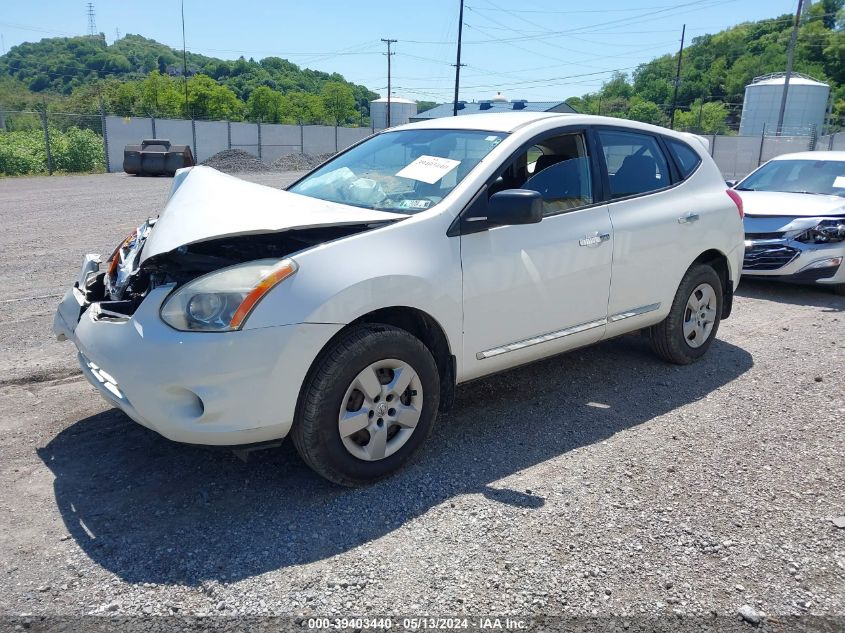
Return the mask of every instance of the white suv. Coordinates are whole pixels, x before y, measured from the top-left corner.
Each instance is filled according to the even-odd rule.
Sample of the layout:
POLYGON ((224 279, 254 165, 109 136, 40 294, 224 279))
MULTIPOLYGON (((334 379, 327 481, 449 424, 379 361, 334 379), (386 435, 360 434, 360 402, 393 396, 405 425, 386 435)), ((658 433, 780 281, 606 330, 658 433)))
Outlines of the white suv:
POLYGON ((456 384, 636 330, 646 330, 658 355, 674 363, 690 363, 705 353, 730 309, 744 254, 741 202, 726 186, 700 138, 644 124, 601 117, 524 112, 465 116, 401 126, 376 135, 342 153, 283 191, 246 182, 202 166, 179 171, 163 213, 134 230, 102 267, 99 256, 87 255, 78 279, 59 307, 54 328, 59 338, 74 340, 85 376, 112 403, 140 423, 176 441, 222 445, 264 444, 290 434, 300 455, 320 475, 344 485, 364 484, 385 477, 407 462, 431 433, 438 412, 451 405, 456 384))

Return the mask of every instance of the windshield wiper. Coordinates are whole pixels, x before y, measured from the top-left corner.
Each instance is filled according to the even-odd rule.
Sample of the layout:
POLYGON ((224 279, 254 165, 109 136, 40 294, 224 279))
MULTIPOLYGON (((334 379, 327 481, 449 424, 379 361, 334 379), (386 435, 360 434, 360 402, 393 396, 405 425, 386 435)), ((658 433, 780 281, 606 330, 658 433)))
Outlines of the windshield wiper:
POLYGON ((756 189, 747 187, 735 187, 735 190, 746 191, 756 191, 756 189))

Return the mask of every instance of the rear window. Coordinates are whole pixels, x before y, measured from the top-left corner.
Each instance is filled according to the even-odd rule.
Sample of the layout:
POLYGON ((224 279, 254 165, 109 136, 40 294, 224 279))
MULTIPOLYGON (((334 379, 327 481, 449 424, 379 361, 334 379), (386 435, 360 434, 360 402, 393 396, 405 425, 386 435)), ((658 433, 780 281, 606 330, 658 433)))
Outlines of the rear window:
POLYGON ((684 180, 691 175, 702 161, 698 153, 685 143, 676 139, 671 139, 667 138, 666 140, 675 158, 684 180))

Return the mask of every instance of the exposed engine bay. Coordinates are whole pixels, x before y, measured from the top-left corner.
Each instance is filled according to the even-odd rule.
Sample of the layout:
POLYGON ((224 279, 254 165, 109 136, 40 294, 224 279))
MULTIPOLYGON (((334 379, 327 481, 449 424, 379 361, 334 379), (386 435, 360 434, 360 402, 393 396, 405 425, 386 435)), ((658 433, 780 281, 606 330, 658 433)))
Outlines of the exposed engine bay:
POLYGON ((141 263, 144 245, 157 220, 153 217, 137 228, 118 246, 101 271, 88 277, 82 290, 87 303, 99 303, 99 314, 104 317, 125 318, 132 315, 149 292, 160 285, 174 284, 178 287, 206 273, 253 260, 281 258, 314 246, 383 226, 391 221, 386 222, 305 228, 277 232, 224 237, 181 246, 171 251, 150 257, 141 263))

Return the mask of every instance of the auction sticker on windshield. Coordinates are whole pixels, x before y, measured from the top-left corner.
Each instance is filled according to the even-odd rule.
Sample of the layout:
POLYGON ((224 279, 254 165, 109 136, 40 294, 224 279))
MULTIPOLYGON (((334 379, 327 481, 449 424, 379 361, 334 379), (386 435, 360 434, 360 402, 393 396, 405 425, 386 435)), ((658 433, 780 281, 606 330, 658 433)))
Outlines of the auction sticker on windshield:
POLYGON ((419 181, 429 184, 434 184, 458 166, 462 161, 426 155, 422 155, 395 174, 396 176, 413 179, 419 181))

